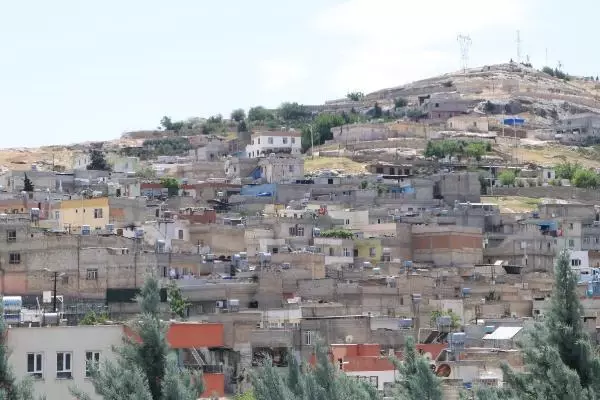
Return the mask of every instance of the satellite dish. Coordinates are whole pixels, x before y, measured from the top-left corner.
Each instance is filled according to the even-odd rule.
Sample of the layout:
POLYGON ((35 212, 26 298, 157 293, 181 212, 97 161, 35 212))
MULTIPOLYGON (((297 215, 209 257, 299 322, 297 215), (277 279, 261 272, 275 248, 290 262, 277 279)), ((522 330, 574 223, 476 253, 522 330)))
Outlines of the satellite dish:
POLYGON ((348 335, 347 337, 346 335, 345 341, 347 344, 351 344, 353 341, 353 337, 352 335, 348 335))

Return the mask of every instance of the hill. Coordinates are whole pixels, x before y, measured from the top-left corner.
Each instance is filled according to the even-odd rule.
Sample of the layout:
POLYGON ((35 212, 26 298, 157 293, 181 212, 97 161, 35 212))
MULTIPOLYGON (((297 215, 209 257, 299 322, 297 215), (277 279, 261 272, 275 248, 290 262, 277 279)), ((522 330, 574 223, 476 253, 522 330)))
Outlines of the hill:
MULTIPOLYGON (((393 110, 397 99, 403 99, 411 109, 418 106, 427 98, 456 99, 470 104, 475 113, 499 116, 504 113, 521 116, 526 119, 530 138, 547 133, 559 118, 586 112, 600 113, 600 83, 594 79, 568 76, 562 73, 567 79, 559 79, 554 72, 550 74, 528 66, 514 63, 484 66, 446 74, 368 93, 356 102, 347 98, 328 101, 323 105, 305 106, 312 112, 349 112, 354 111, 365 114, 376 103, 385 110, 393 110)), ((52 146, 37 148, 0 149, 0 170, 12 169, 19 170, 29 169, 34 162, 46 170, 55 165, 70 167, 74 149, 86 148, 86 144, 70 146, 52 146)), ((589 166, 600 167, 599 152, 594 149, 571 149, 557 144, 541 147, 521 146, 516 157, 524 161, 551 162, 558 157, 583 160, 589 166)), ((174 132, 150 130, 126 134, 110 143, 114 146, 131 146, 147 137, 173 136, 174 132)), ((313 162, 312 168, 327 168, 327 162, 313 162)), ((501 153, 512 151, 500 146, 497 150, 501 153)))

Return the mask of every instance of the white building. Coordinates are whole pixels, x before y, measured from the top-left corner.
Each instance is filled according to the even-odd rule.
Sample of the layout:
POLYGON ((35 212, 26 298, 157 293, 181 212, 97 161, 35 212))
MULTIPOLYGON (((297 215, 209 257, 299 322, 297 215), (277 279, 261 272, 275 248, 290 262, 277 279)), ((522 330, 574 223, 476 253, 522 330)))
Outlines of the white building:
POLYGON ((253 158, 267 156, 271 153, 276 153, 301 154, 301 133, 293 131, 268 131, 266 132, 257 132, 252 135, 250 144, 246 146, 246 153, 249 158, 253 158))
POLYGON ((74 154, 73 159, 73 164, 72 166, 73 170, 86 170, 88 165, 91 163, 91 157, 89 152, 79 152, 74 154))
POLYGON ((36 396, 44 396, 49 399, 71 399, 70 387, 76 387, 90 395, 92 399, 101 399, 95 393, 92 383, 86 377, 86 366, 88 360, 101 363, 115 357, 111 347, 121 345, 123 336, 123 327, 119 325, 99 325, 95 326, 64 326, 26 327, 9 328, 7 345, 10 350, 9 362, 15 375, 20 378, 25 377, 31 377, 36 396))

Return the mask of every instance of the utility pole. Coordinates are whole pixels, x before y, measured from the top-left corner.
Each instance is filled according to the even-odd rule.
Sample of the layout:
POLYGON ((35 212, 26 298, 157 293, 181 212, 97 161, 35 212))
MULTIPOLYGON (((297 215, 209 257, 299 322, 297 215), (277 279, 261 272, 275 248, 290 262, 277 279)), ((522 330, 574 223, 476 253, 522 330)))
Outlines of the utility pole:
POLYGON ((48 268, 44 268, 44 271, 51 273, 53 276, 53 312, 56 313, 57 311, 57 284, 58 278, 63 276, 65 275, 64 271, 63 273, 59 273, 58 271, 52 271, 48 268))

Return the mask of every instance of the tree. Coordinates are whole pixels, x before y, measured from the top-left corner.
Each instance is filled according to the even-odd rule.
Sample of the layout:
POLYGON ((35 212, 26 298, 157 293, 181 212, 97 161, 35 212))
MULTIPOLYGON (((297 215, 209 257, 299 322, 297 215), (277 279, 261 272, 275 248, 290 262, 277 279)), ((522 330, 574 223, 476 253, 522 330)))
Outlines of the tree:
POLYGON ((586 169, 580 169, 575 172, 572 180, 574 185, 579 188, 594 188, 598 187, 599 181, 599 177, 597 173, 592 170, 586 169))
MULTIPOLYGON (((554 286, 549 308, 542 323, 537 323, 525 332, 525 339, 520 345, 522 349, 524 364, 524 372, 516 372, 506 365, 503 366, 505 384, 502 389, 493 390, 500 399, 534 400, 539 399, 562 400, 594 399, 600 391, 600 359, 594 350, 587 334, 584 329, 583 318, 583 310, 577 290, 578 279, 571 269, 569 251, 564 249, 558 256, 554 272, 554 286)), ((477 397, 482 400, 489 398, 490 389, 481 391, 488 397, 477 397)))
POLYGON ((486 153, 487 149, 487 144, 483 142, 471 142, 469 143, 468 143, 465 149, 465 154, 470 157, 474 158, 478 161, 480 161, 483 155, 486 153))
POLYGON ((375 102, 373 108, 373 117, 376 118, 381 118, 382 114, 382 109, 379 105, 378 102, 375 102))
POLYGON ((396 110, 397 109, 405 107, 408 105, 408 101, 404 98, 400 97, 394 100, 394 105, 396 110))
MULTIPOLYGON (((115 349, 116 355, 116 361, 107 361, 101 366, 90 365, 91 373, 91 381, 97 394, 105 400, 196 400, 204 390, 203 379, 201 373, 183 369, 178 364, 177 358, 169 349, 166 337, 167 326, 159 317, 159 306, 160 302, 158 281, 151 276, 145 282, 138 297, 138 303, 142 311, 133 328, 136 338, 126 337, 121 347, 115 349)), ((76 388, 72 388, 71 392, 77 399, 84 400, 91 398, 85 393, 76 388)))
POLYGON ((33 192, 34 190, 34 186, 32 182, 25 172, 24 177, 24 191, 27 192, 33 192))
POLYGON ((550 67, 546 66, 545 65, 542 69, 542 73, 543 72, 553 77, 555 76, 554 71, 555 70, 550 67))
POLYGON ((516 178, 515 172, 511 170, 504 170, 504 171, 500 173, 498 177, 502 185, 507 186, 514 185, 516 178))
POLYGON ((315 348, 315 366, 299 364, 292 356, 288 358, 287 372, 280 372, 280 367, 274 367, 270 358, 251 376, 253 385, 253 392, 255 400, 374 400, 379 398, 376 388, 366 383, 347 376, 332 364, 328 351, 319 340, 315 348))
POLYGON ((190 304, 187 300, 183 297, 180 289, 175 282, 176 281, 171 281, 167 288, 167 295, 171 312, 179 317, 179 318, 184 319, 186 316, 187 310, 190 304))
POLYGON ((339 114, 322 113, 315 118, 310 127, 304 127, 302 130, 302 147, 304 151, 311 147, 311 133, 312 135, 312 142, 316 145, 320 145, 333 138, 333 135, 331 129, 338 126, 344 125, 346 122, 343 117, 339 114))
POLYGON ((173 126, 173 124, 171 118, 167 116, 165 116, 161 119, 160 124, 164 129, 165 130, 172 130, 173 126))
POLYGON ((4 319, 2 304, 0 304, 0 388, 0 400, 32 400, 35 398, 31 381, 25 379, 19 382, 16 379, 13 373, 8 360, 10 353, 6 343, 7 337, 7 330, 8 328, 4 319))
POLYGON ((104 154, 99 150, 94 149, 90 153, 90 163, 87 167, 87 170, 92 170, 109 171, 111 170, 110 166, 105 159, 104 154))
POLYGON ((360 92, 349 92, 346 97, 350 100, 353 101, 360 101, 364 99, 364 93, 360 92))
POLYGON ((293 121, 299 121, 305 119, 311 115, 310 111, 306 107, 295 102, 291 103, 289 102, 285 102, 280 105, 278 110, 278 114, 281 119, 288 122, 293 121))
POLYGON ((557 178, 562 179, 566 179, 571 180, 575 177, 576 172, 582 168, 581 164, 577 162, 572 163, 567 161, 564 161, 555 166, 555 171, 557 178))
POLYGON ((408 337, 406 340, 405 349, 402 362, 394 358, 390 358, 397 370, 400 376, 395 385, 394 399, 399 400, 442 400, 442 396, 441 381, 434 373, 430 367, 429 362, 423 357, 417 354, 413 337, 408 337))
POLYGON ((179 183, 177 179, 172 177, 165 177, 161 178, 160 182, 163 188, 167 188, 168 190, 168 194, 170 197, 175 196, 177 196, 179 191, 179 183))
POLYGON ((274 114, 273 113, 262 106, 257 106, 249 109, 248 114, 248 120, 253 122, 256 121, 264 122, 275 119, 274 118, 274 114))
POLYGON ((156 178, 156 170, 155 170, 151 167, 146 167, 136 171, 136 177, 144 179, 152 179, 156 178))
POLYGON ((239 122, 237 126, 237 132, 247 132, 248 130, 248 128, 246 122, 243 120, 239 122))
POLYGON ((246 118, 246 115, 244 110, 240 108, 241 109, 236 109, 231 112, 231 119, 238 123, 242 121, 246 118))

